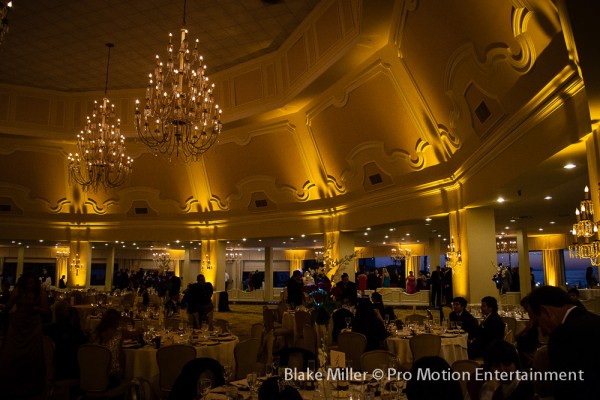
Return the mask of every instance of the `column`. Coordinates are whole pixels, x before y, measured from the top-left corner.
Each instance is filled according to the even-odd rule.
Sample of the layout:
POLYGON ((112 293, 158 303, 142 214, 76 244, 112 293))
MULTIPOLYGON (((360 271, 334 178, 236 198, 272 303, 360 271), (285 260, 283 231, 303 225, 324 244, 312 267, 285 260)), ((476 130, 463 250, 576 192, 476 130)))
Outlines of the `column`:
POLYGON ((105 291, 109 292, 112 290, 114 273, 115 251, 114 246, 111 246, 108 253, 106 260, 105 286, 105 291))
POLYGON ((213 267, 216 271, 215 270, 215 274, 216 283, 215 290, 220 291, 225 291, 225 283, 226 261, 226 241, 219 240, 214 243, 216 244, 215 253, 216 265, 213 265, 213 267))
POLYGON ((216 286, 216 277, 217 273, 216 268, 217 257, 216 240, 202 240, 201 263, 200 268, 200 272, 204 275, 206 282, 211 282, 215 288, 216 286))
POLYGON ((265 261, 265 276, 264 285, 265 301, 270 302, 268 301, 273 301, 273 247, 264 247, 265 261))
POLYGON ((437 236, 429 239, 428 253, 429 259, 429 265, 427 266, 430 272, 435 270, 436 266, 441 265, 441 259, 440 240, 437 236))
POLYGON ((458 244, 462 257, 462 266, 456 270, 453 281, 454 287, 454 296, 465 296, 469 302, 477 303, 485 296, 500 296, 492 279, 495 269, 497 257, 495 239, 495 223, 494 212, 492 208, 470 208, 458 211, 458 217, 460 237, 458 244))
POLYGON ((15 286, 16 284, 23 273, 24 267, 24 258, 25 248, 24 246, 20 246, 18 247, 17 260, 17 264, 15 286))
POLYGON ((518 230, 516 236, 518 256, 519 274, 519 278, 521 298, 525 297, 525 296, 531 292, 531 269, 529 259, 529 246, 528 242, 527 233, 525 230, 518 230))
POLYGON ((182 285, 181 287, 182 291, 186 289, 188 284, 196 282, 197 271, 192 271, 191 264, 191 249, 186 249, 184 253, 183 267, 180 272, 180 277, 182 281, 182 285))
MULTIPOLYGON (((325 233, 325 248, 332 260, 337 261, 342 259, 355 253, 353 233, 341 232, 338 231, 325 233)), ((350 281, 355 281, 356 265, 356 257, 351 260, 336 266, 330 270, 327 274, 334 283, 340 281, 342 273, 347 273, 350 281)))

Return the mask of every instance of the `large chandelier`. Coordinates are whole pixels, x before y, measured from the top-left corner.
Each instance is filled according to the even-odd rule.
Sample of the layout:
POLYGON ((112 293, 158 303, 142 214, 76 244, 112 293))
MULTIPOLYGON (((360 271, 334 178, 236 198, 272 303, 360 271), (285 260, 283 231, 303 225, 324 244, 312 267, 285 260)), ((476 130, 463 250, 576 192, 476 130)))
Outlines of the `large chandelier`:
POLYGON ((457 267, 461 265, 462 264, 461 251, 457 249, 457 248, 454 242, 454 238, 452 235, 450 244, 448 246, 448 250, 446 254, 446 260, 448 265, 452 267, 457 267))
POLYGON ((177 157, 181 154, 184 159, 195 161, 215 143, 222 129, 221 110, 214 100, 214 84, 210 84, 206 72, 206 67, 203 63, 203 58, 198 51, 198 40, 196 40, 193 50, 189 48, 187 37, 188 32, 185 26, 185 17, 186 3, 184 0, 183 26, 180 31, 180 43, 178 51, 174 54, 173 34, 169 34, 168 59, 165 66, 157 54, 155 72, 149 74, 149 82, 146 91, 144 108, 140 111, 140 102, 136 99, 135 124, 139 139, 157 154, 159 153, 177 157))
POLYGON ((9 32, 8 15, 9 11, 12 6, 12 1, 4 2, 6 1, 0 1, 0 43, 1 45, 8 30, 9 32))
POLYGON ((401 248, 395 249, 397 248, 392 248, 391 251, 391 259, 394 263, 395 264, 398 262, 403 260, 411 256, 411 250, 407 248, 401 248))
POLYGON ((153 258, 154 262, 158 269, 160 274, 164 274, 170 270, 171 258, 169 253, 167 252, 160 252, 158 253, 153 253, 153 258))
POLYGON ((131 172, 133 159, 125 154, 125 138, 120 132, 120 119, 115 118, 114 107, 106 96, 108 83, 108 74, 110 58, 110 50, 114 45, 107 42, 108 51, 104 97, 101 106, 95 100, 92 116, 88 116, 84 129, 77 136, 77 153, 68 155, 70 178, 82 186, 84 190, 90 189, 95 192, 99 187, 113 188, 123 184, 131 172))
POLYGON ((510 240, 500 240, 496 242, 496 246, 497 254, 506 254, 517 253, 518 249, 516 240, 512 240, 508 239, 510 240))
POLYGON ((237 253, 232 248, 231 251, 226 252, 226 262, 229 263, 233 263, 241 260, 243 255, 241 252, 237 253))
POLYGON ((598 229, 594 219, 594 213, 592 201, 590 198, 589 189, 586 185, 584 192, 585 192, 584 199, 580 202, 580 206, 576 211, 576 222, 573 226, 572 232, 573 238, 573 243, 568 248, 570 258, 589 258, 593 266, 600 265, 600 243, 598 240, 598 229))

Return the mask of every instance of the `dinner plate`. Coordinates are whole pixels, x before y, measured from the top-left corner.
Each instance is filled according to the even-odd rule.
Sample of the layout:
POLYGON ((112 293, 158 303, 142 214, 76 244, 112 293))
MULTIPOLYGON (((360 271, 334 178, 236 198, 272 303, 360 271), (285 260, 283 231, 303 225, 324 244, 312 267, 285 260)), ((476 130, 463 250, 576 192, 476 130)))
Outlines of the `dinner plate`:
POLYGON ((444 334, 439 335, 443 338, 453 338, 458 337, 458 334, 451 334, 448 333, 444 334))
POLYGON ((222 342, 226 342, 235 340, 235 338, 233 337, 225 337, 217 339, 222 342))
POLYGON ((206 341, 208 342, 204 342, 200 343, 203 345, 210 346, 218 345, 220 343, 217 341, 206 341))

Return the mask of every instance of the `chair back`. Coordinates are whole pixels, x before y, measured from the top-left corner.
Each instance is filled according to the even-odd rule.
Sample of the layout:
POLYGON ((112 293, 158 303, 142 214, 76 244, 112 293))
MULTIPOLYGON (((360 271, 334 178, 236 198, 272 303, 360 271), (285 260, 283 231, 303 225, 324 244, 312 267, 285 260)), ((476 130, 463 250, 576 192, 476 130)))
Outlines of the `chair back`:
POLYGON ((397 369, 398 367, 393 360, 397 358, 395 354, 390 352, 386 350, 374 350, 363 353, 360 358, 360 364, 361 370, 367 372, 371 372, 376 369, 382 369, 383 371, 387 371, 389 367, 397 369))
POLYGON ((161 392, 166 392, 170 391, 176 379, 181 372, 184 366, 190 361, 196 358, 196 350, 192 345, 176 344, 159 348, 156 353, 156 358, 159 369, 159 388, 161 392))
POLYGON ((356 370, 360 370, 360 357, 365 351, 367 344, 367 339, 365 335, 355 332, 341 332, 338 336, 338 350, 344 352, 346 356, 346 360, 352 360, 352 368, 356 370))
MULTIPOLYGON (((463 395, 463 398, 468 400, 472 398, 471 397, 469 392, 470 382, 475 380, 476 372, 477 368, 480 368, 481 366, 477 361, 471 360, 458 360, 453 363, 451 367, 452 371, 461 373, 459 381, 463 395), (462 379, 467 376, 471 377, 471 379, 462 379)), ((473 400, 477 400, 476 396, 473 400)))
POLYGON ((109 376, 112 358, 110 349, 104 346, 96 344, 84 344, 79 347, 78 352, 78 362, 80 370, 80 387, 83 392, 101 392, 106 390, 109 385, 109 376))
POLYGON ((409 344, 411 351, 413 359, 413 363, 419 359, 426 356, 439 356, 441 348, 441 337, 437 335, 431 334, 421 334, 412 337, 409 341, 409 344))
POLYGON ((274 316, 272 311, 267 305, 263 306, 263 322, 265 329, 266 332, 273 330, 274 326, 274 316))
POLYGON ((337 343, 337 338, 340 332, 346 327, 345 318, 348 317, 353 321, 354 317, 353 313, 347 309, 342 307, 333 312, 331 319, 333 323, 332 334, 332 342, 337 343))
POLYGON ((298 341, 297 346, 305 349, 317 355, 317 348, 318 342, 317 333, 314 326, 310 325, 303 325, 303 333, 302 338, 298 341))
POLYGON ((262 323, 256 323, 251 326, 251 332, 250 336, 253 338, 258 339, 262 344, 263 334, 264 324, 262 323))
POLYGON ((504 316, 500 318, 505 322, 505 340, 510 343, 513 344, 515 343, 515 333, 517 325, 517 323, 516 319, 517 318, 504 316))
POLYGON ((284 313, 289 310, 289 306, 285 301, 281 301, 278 303, 277 312, 277 316, 276 318, 277 322, 282 323, 284 313))
POLYGON ((422 326, 427 319, 427 317, 423 315, 419 314, 411 314, 405 317, 405 324, 414 323, 421 324, 422 326))
POLYGON ((179 375, 176 379, 168 396, 169 400, 197 399, 197 384, 200 379, 211 379, 212 383, 211 387, 214 388, 225 384, 222 365, 216 360, 209 358, 195 358, 185 364, 179 375))
POLYGON ((255 370, 260 347, 260 341, 254 338, 250 338, 236 344, 234 349, 235 369, 235 380, 244 379, 247 375, 255 370))
POLYGON ((295 327, 294 338, 303 338, 303 330, 305 325, 312 325, 312 321, 311 314, 305 311, 298 310, 294 313, 295 327))
POLYGON ((308 360, 314 360, 316 365, 317 358, 315 354, 305 349, 296 347, 289 347, 281 349, 277 354, 280 356, 280 367, 286 367, 298 370, 303 370, 305 371, 308 367, 308 360))

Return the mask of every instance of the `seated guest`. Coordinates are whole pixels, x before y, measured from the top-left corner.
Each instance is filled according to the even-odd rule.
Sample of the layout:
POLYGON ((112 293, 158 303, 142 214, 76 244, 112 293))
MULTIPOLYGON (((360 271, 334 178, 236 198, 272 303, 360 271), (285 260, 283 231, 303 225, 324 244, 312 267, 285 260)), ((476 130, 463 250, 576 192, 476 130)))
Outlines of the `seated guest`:
POLYGON ((77 309, 70 306, 68 302, 64 301, 60 301, 55 304, 55 322, 44 326, 44 334, 50 337, 55 345, 55 356, 54 360, 55 366, 55 379, 58 380, 79 378, 79 368, 77 355, 79 346, 87 342, 87 338, 81 329, 79 315, 77 309))
POLYGON ((463 330, 468 333, 469 339, 473 339, 478 326, 478 322, 466 309, 467 304, 467 300, 463 297, 455 297, 452 302, 453 310, 449 315, 449 321, 454 322, 460 322, 463 330))
POLYGON ((357 305, 356 312, 352 327, 352 331, 364 334, 367 338, 367 345, 365 351, 375 350, 383 348, 382 344, 388 335, 384 322, 380 315, 376 313, 372 303, 371 303, 369 299, 361 298, 357 305))
POLYGON ((383 302, 382 295, 377 292, 372 292, 371 299, 375 310, 379 312, 380 316, 385 320, 385 315, 389 315, 389 320, 392 321, 396 319, 396 316, 394 312, 393 307, 389 306, 386 307, 383 302))
MULTIPOLYGON (((519 380, 517 376, 512 376, 508 375, 507 379, 496 379, 488 380, 482 385, 479 400, 526 400, 534 398, 534 389, 532 380, 519 380)), ((505 341, 498 341, 491 345, 488 351, 484 357, 484 366, 487 371, 493 372, 510 373, 521 369, 518 354, 516 348, 511 344, 505 341)), ((498 378, 502 378, 501 374, 498 378)))
POLYGON ((483 357, 488 347, 492 345, 496 341, 500 341, 504 340, 505 330, 505 323, 498 314, 498 304, 496 298, 489 296, 487 296, 481 299, 481 313, 484 319, 476 330, 474 337, 469 343, 468 350, 470 359, 483 357))
POLYGON ((579 290, 577 288, 573 287, 568 290, 568 294, 573 304, 579 307, 581 307, 585 309, 585 307, 580 300, 579 296, 580 296, 579 290))
POLYGON ((337 289, 338 288, 339 295, 337 301, 342 301, 347 298, 352 305, 356 305, 358 296, 357 291, 357 287, 355 283, 350 281, 347 273, 343 273, 341 276, 341 281, 336 284, 337 289))
POLYGON ((553 380, 553 395, 556 400, 568 399, 573 400, 598 398, 598 382, 597 378, 600 374, 600 348, 594 342, 600 335, 600 316, 592 313, 583 308, 573 305, 567 293, 560 288, 549 286, 542 286, 532 291, 529 295, 522 299, 521 303, 528 313, 531 321, 540 331, 542 335, 548 336, 548 343, 547 352, 549 363, 549 370, 573 374, 581 372, 581 379, 553 380))
MULTIPOLYGON (((340 332, 347 327, 346 318, 354 319, 354 315, 349 309, 345 307, 341 307, 333 312, 331 319, 333 323, 332 334, 332 341, 337 344, 337 338, 340 332)), ((352 326, 353 324, 351 321, 350 325, 352 326)))
POLYGON ((302 400, 302 397, 298 390, 280 377, 269 377, 260 387, 258 393, 258 400, 302 400))
POLYGON ((406 387, 406 395, 408 400, 420 400, 424 399, 431 400, 462 400, 463 398, 461 387, 459 381, 454 379, 433 379, 433 376, 428 379, 426 378, 416 379, 420 370, 422 374, 428 371, 432 373, 437 372, 441 374, 450 370, 450 365, 442 358, 438 356, 425 356, 414 362, 410 372, 411 372, 413 379, 408 380, 406 387))

